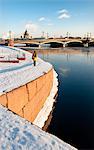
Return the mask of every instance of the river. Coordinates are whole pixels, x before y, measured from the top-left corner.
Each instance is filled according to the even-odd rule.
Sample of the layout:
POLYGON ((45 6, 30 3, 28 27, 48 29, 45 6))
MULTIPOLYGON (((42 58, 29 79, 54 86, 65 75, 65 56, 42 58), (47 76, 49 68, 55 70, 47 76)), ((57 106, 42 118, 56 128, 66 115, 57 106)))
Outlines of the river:
POLYGON ((53 134, 72 145, 78 148, 83 149, 94 149, 94 48, 62 48, 64 49, 44 50, 38 50, 38 56, 42 58, 44 60, 49 62, 53 65, 55 69, 58 74, 58 82, 59 80, 57 103, 55 104, 55 108, 52 115, 53 115, 52 119, 47 131, 53 134))

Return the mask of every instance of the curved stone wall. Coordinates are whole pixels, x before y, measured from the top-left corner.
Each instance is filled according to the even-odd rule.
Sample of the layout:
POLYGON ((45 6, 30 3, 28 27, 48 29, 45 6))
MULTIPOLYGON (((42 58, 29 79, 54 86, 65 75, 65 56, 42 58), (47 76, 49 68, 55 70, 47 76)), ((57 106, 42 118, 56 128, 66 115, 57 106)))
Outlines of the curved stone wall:
POLYGON ((53 69, 52 69, 47 73, 46 73, 40 77, 22 86, 11 91, 7 92, 4 94, 0 96, 0 104, 4 105, 6 107, 10 110, 19 115, 20 116, 24 117, 26 119, 31 122, 33 122, 38 114, 50 93, 53 83, 53 69))

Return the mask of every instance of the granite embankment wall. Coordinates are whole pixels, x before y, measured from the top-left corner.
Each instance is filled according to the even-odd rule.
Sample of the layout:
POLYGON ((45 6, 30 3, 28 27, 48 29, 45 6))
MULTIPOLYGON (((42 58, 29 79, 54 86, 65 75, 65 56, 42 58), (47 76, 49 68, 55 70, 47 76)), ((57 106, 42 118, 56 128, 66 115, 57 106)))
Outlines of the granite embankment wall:
POLYGON ((10 110, 22 117, 26 119, 31 122, 33 122, 41 109, 42 108, 44 103, 49 95, 53 84, 53 69, 52 69, 47 73, 46 73, 42 76, 26 84, 25 85, 11 91, 4 94, 0 96, 0 104, 1 104, 6 107, 10 110))

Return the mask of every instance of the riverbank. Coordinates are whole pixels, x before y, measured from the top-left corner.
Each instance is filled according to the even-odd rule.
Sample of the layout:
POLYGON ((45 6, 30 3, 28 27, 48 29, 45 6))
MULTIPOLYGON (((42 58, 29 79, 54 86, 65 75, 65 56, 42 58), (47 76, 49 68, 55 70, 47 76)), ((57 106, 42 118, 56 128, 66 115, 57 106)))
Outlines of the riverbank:
POLYGON ((43 128, 45 124, 45 123, 47 120, 49 116, 49 115, 51 112, 52 111, 55 100, 55 96, 56 96, 58 90, 57 86, 58 86, 57 74, 53 69, 53 83, 52 88, 49 95, 46 100, 44 104, 42 109, 41 110, 38 114, 36 118, 33 123, 41 128, 43 128))
POLYGON ((0 89, 0 103, 5 106, 12 111, 19 115, 36 124, 40 127, 42 128, 44 125, 51 111, 55 100, 54 98, 57 92, 57 86, 58 84, 57 79, 57 75, 53 69, 52 65, 38 58, 37 64, 35 68, 33 65, 32 60, 32 54, 29 53, 20 49, 8 47, 1 47, 1 50, 3 55, 7 54, 9 58, 10 55, 12 57, 14 54, 15 56, 24 52, 25 54, 26 60, 24 61, 21 60, 20 62, 14 65, 12 62, 10 66, 10 63, 0 63, 1 68, 0 77, 1 78, 0 83, 1 84, 0 89), (42 114, 43 114, 45 115, 41 115, 42 114), (13 55, 12 53, 13 51, 13 55))
POLYGON ((94 119, 94 108, 93 110, 94 102, 94 72, 94 48, 88 48, 84 51, 83 52, 83 48, 76 48, 70 51, 68 47, 66 50, 39 50, 38 53, 39 57, 43 59, 44 61, 48 61, 53 65, 55 69, 58 74, 58 78, 59 82, 57 102, 55 106, 55 108, 52 115, 53 116, 51 120, 50 124, 47 130, 47 132, 51 133, 70 144, 79 149, 94 149, 94 119))
POLYGON ((53 150, 57 149, 60 150, 62 149, 67 150, 76 150, 76 148, 75 148, 61 140, 54 136, 41 130, 41 129, 27 121, 27 120, 15 114, 14 114, 6 108, 0 105, 0 150, 19 150, 38 150, 43 149, 48 150, 52 149, 53 150))

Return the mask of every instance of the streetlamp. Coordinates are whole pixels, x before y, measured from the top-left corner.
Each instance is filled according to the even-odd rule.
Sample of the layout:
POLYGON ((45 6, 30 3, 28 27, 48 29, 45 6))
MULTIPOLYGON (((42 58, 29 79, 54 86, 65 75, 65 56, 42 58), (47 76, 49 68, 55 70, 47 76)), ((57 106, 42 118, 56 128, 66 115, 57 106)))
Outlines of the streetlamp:
POLYGON ((44 30, 42 33, 42 38, 44 38, 44 30))
POLYGON ((49 36, 49 35, 47 31, 47 40, 49 36))
POLYGON ((13 32, 9 31, 9 39, 13 38, 12 37, 12 33, 13 32))
POLYGON ((66 35, 67 39, 69 36, 69 32, 67 32, 66 35))
POLYGON ((10 30, 9 33, 9 46, 14 46, 14 40, 12 36, 12 32, 10 30))

